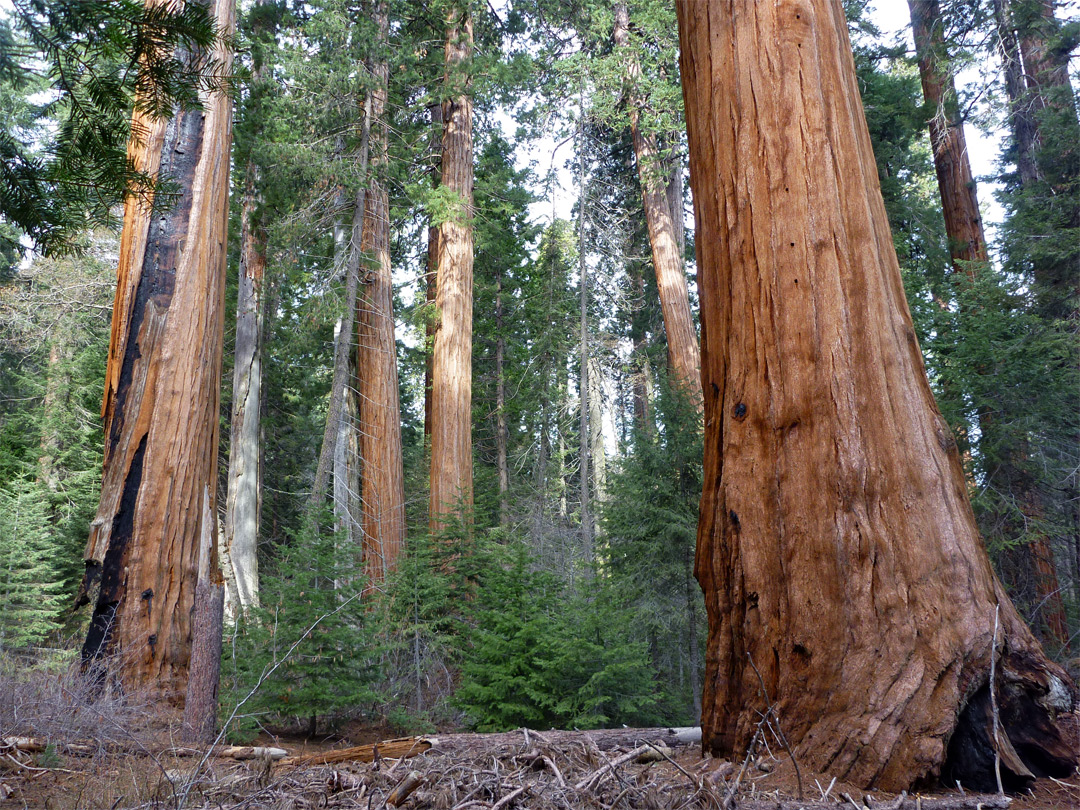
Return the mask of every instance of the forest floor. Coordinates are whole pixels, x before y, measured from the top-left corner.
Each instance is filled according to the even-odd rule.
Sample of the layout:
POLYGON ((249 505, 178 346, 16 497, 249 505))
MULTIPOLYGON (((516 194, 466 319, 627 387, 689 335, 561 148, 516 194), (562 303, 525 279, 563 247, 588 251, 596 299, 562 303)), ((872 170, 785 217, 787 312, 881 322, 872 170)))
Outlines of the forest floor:
POLYGON ((679 743, 668 729, 625 729, 612 732, 540 732, 523 730, 493 735, 465 734, 437 735, 378 744, 388 755, 380 755, 372 744, 386 730, 353 728, 349 739, 320 741, 262 739, 256 744, 284 748, 288 757, 274 761, 265 753, 243 761, 221 756, 206 757, 144 738, 134 747, 107 743, 73 756, 59 746, 33 755, 11 749, 0 750, 0 807, 95 810, 195 808, 301 810, 324 808, 471 810, 615 808, 750 810, 812 808, 961 810, 1010 806, 1014 810, 1066 810, 1080 807, 1080 777, 1060 781, 1038 780, 1028 794, 1013 796, 1009 805, 1001 797, 964 794, 954 789, 904 798, 879 791, 865 793, 816 773, 801 772, 803 801, 799 801, 799 780, 790 759, 780 751, 744 763, 702 757, 698 743, 679 743))

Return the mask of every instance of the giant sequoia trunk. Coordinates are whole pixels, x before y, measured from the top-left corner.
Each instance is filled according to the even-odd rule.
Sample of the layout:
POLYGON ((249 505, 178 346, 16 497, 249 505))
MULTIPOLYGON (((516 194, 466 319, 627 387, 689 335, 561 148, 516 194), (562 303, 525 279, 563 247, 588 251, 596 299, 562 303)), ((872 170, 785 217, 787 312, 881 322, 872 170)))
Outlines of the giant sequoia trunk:
POLYGON ((946 52, 942 18, 938 0, 909 0, 913 36, 918 57, 920 77, 925 101, 932 111, 929 121, 930 138, 951 256, 957 268, 973 279, 978 269, 970 263, 987 261, 987 249, 977 197, 977 188, 972 174, 954 81, 946 52))
MULTIPOLYGON (((361 503, 364 571, 368 589, 377 585, 394 569, 403 550, 405 529, 404 488, 396 348, 394 336, 393 291, 389 244, 389 197, 385 180, 388 129, 386 119, 388 64, 381 55, 372 70, 377 81, 372 93, 372 172, 364 222, 361 248, 367 263, 359 298, 357 368, 361 473, 361 503)), ((388 35, 388 9, 386 0, 376 5, 375 18, 381 42, 384 46, 388 35)))
POLYGON ((976 531, 956 447, 933 401, 908 311, 859 96, 840 0, 680 2, 678 11, 702 302, 705 454, 696 572, 705 594, 709 624, 702 722, 705 748, 720 754, 739 754, 752 744, 762 711, 772 705, 800 763, 863 786, 898 790, 939 775, 949 754, 950 775, 970 785, 994 785, 987 684, 996 657, 996 694, 1004 730, 997 743, 1005 779, 1015 785, 1028 773, 1071 773, 1078 751, 1054 728, 1054 712, 1071 708, 1067 676, 1044 655, 998 584, 976 531), (995 648, 995 609, 1001 612, 995 648))
MULTIPOLYGON (((626 4, 619 3, 615 9, 614 42, 625 54, 628 89, 627 104, 634 149, 667 340, 670 371, 673 377, 699 407, 701 402, 700 351, 691 313, 681 250, 681 223, 675 223, 674 209, 663 173, 656 136, 643 128, 641 122, 642 100, 636 86, 641 77, 640 65, 630 48, 629 17, 626 4)), ((681 187, 678 206, 681 212, 681 187)))
POLYGON ((431 404, 430 525, 434 532, 447 524, 447 517, 472 506, 471 385, 473 274, 473 194, 472 101, 466 67, 473 47, 472 20, 466 8, 455 6, 448 11, 445 49, 447 98, 443 104, 443 127, 441 185, 455 202, 439 229, 435 332, 433 354, 431 404))
MULTIPOLYGON (((94 606, 82 657, 87 664, 117 653, 110 666, 126 686, 147 686, 176 697, 185 687, 192 646, 192 619, 200 543, 206 534, 216 538, 218 412, 222 351, 228 181, 232 104, 225 94, 215 93, 205 98, 205 110, 179 110, 169 120, 151 120, 136 114, 134 124, 142 133, 128 150, 140 170, 172 180, 181 192, 174 206, 153 216, 143 200, 132 196, 126 203, 104 397, 105 453, 101 499, 85 553, 86 570, 78 601, 94 606)), ((214 0, 211 7, 223 35, 233 31, 233 2, 214 0)), ((214 542, 207 565, 211 580, 221 583, 214 542)), ((227 52, 218 57, 228 64, 227 52)))

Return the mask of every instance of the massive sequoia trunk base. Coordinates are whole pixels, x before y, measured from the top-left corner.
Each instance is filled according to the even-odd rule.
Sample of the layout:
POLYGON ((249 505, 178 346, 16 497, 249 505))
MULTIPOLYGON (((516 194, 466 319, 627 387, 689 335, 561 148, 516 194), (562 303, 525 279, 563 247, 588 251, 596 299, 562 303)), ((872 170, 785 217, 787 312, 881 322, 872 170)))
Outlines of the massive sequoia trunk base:
POLYGON ((718 754, 739 755, 750 745, 762 711, 771 704, 801 764, 859 785, 899 791, 949 772, 972 786, 993 786, 993 740, 985 720, 992 658, 1003 732, 998 744, 1004 776, 1016 784, 1035 774, 1071 774, 1078 748, 1055 724, 1055 713, 1072 708, 1068 679, 1043 653, 997 581, 975 527, 956 446, 934 403, 907 307, 856 82, 844 12, 839 0, 680 2, 678 9, 702 305, 702 362, 705 403, 705 455, 696 572, 705 593, 709 630, 702 725, 705 748, 718 754))

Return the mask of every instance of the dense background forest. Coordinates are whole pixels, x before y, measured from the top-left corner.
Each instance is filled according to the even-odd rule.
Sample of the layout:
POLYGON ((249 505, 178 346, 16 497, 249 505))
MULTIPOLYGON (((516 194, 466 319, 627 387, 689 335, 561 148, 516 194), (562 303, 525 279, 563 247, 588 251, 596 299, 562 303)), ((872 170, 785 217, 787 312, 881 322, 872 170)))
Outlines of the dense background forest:
MULTIPOLYGON (((227 610, 222 705, 226 714, 258 684, 234 726, 241 736, 261 727, 317 730, 352 719, 386 720, 403 729, 694 725, 700 715, 706 615, 693 567, 702 479, 701 393, 697 377, 695 256, 674 9, 662 1, 474 4, 470 27, 449 35, 445 2, 258 1, 241 5, 230 85, 234 113, 217 508, 227 610), (448 326, 434 276, 466 228, 472 241, 469 436, 445 436, 437 357, 448 326), (457 207, 448 133, 468 107, 472 212, 457 207), (442 443, 454 440, 469 456, 450 480, 442 443), (688 289, 672 304, 671 278, 688 289)), ((905 289, 934 393, 962 454, 975 516, 1002 582, 1052 657, 1070 660, 1080 639, 1080 380, 1077 362, 1080 249, 1080 129, 1068 70, 1080 23, 1026 0, 911 0, 918 49, 879 32, 871 3, 846 0, 858 79, 905 289), (967 149, 953 140, 958 122, 1002 134, 995 176, 947 183, 967 149), (991 229, 980 221, 993 193, 1004 215, 991 229), (977 181, 995 182, 976 202, 977 181)), ((102 480, 101 414, 120 241, 111 179, 139 187, 121 168, 86 191, 74 153, 126 144, 133 87, 49 51, 49 42, 82 42, 104 61, 120 59, 55 9, 17 1, 0 22, 0 207, 0 665, 67 658, 86 635, 89 612, 73 610, 102 480), (84 94, 110 135, 78 142, 84 94)))

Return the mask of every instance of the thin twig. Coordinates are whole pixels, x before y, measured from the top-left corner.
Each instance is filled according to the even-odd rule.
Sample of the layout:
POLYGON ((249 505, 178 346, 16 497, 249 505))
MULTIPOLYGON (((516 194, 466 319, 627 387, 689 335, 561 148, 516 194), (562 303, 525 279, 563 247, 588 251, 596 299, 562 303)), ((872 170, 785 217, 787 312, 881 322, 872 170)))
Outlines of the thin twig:
POLYGON ((994 767, 997 786, 999 795, 1004 795, 1000 766, 999 713, 996 699, 995 682, 995 668, 997 653, 997 637, 998 633, 1000 604, 995 606, 993 636, 989 682, 990 698, 991 698, 994 758, 994 767))

